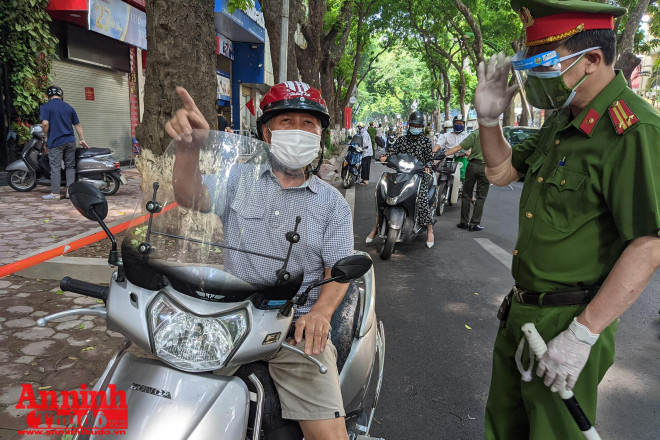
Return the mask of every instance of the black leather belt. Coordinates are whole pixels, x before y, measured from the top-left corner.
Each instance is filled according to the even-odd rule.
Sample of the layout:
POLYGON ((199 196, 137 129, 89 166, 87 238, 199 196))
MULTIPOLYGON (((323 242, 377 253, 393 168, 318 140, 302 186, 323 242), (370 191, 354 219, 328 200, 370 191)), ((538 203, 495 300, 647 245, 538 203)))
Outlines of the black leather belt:
POLYGON ((545 293, 533 292, 528 291, 517 286, 512 287, 511 294, 519 303, 543 306, 557 306, 580 305, 588 304, 598 292, 600 286, 592 286, 578 289, 550 292, 545 293))

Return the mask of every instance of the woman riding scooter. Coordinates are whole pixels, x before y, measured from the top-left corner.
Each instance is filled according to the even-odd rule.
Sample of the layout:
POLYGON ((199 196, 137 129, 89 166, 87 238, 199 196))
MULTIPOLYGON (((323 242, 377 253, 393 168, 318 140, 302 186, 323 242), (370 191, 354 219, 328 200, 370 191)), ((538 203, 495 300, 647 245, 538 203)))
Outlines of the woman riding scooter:
MULTIPOLYGON (((420 161, 424 163, 429 163, 433 160, 432 142, 424 136, 425 119, 423 113, 417 110, 410 114, 408 122, 409 128, 407 134, 399 138, 392 147, 387 150, 388 155, 401 154, 410 154, 416 157, 420 161)), ((417 212, 417 224, 421 226, 426 225, 427 229, 427 239, 426 244, 428 248, 434 247, 434 239, 432 219, 428 199, 428 188, 432 178, 428 170, 423 175, 423 180, 416 198, 417 212)), ((372 230, 366 239, 366 243, 371 243, 376 235, 378 228, 378 220, 372 230)), ((379 160, 384 163, 388 156, 382 155, 379 160)))

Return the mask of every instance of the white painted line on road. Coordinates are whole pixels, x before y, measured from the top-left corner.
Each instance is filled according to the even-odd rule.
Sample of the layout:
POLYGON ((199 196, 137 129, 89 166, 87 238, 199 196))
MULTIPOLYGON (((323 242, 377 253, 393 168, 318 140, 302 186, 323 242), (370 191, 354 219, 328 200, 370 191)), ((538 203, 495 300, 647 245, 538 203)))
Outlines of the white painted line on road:
POLYGON ((345 191, 345 198, 349 205, 352 212, 353 216, 354 217, 355 191, 355 187, 353 186, 345 191))
POLYGON ((512 260, 512 256, 511 254, 492 242, 491 240, 483 238, 475 238, 475 241, 480 245, 493 256, 497 259, 509 269, 511 269, 512 260))

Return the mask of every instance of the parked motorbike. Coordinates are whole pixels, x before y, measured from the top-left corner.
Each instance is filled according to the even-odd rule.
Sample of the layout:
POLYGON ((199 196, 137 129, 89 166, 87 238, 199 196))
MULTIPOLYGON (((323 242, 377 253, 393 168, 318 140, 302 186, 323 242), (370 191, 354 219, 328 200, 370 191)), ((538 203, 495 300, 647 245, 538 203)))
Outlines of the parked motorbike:
POLYGON ((435 212, 437 216, 442 216, 446 206, 451 206, 457 203, 460 185, 460 168, 461 164, 457 162, 452 158, 447 158, 434 164, 433 169, 437 174, 438 196, 438 200, 435 212))
MULTIPOLYGON (((50 186, 50 167, 46 150, 45 134, 40 124, 36 124, 31 127, 32 137, 26 144, 21 153, 21 157, 7 166, 9 186, 18 192, 27 192, 33 190, 37 185, 50 186)), ((120 164, 112 155, 112 151, 107 148, 78 148, 75 153, 76 169, 76 180, 86 181, 98 188, 106 195, 113 195, 118 191, 120 184, 127 184, 126 179, 121 174, 120 164)), ((66 186, 66 175, 63 168, 61 175, 61 181, 60 186, 66 186)))
MULTIPOLYGON (((63 311, 37 320, 40 327, 55 319, 73 315, 92 315, 107 318, 107 328, 121 333, 127 338, 99 379, 93 391, 124 392, 128 415, 125 439, 165 438, 169 440, 184 439, 303 439, 298 423, 282 420, 278 395, 264 362, 280 350, 290 350, 318 366, 320 375, 328 370, 320 361, 286 342, 292 325, 294 307, 304 305, 311 290, 330 281, 355 283, 333 316, 331 337, 337 353, 347 429, 351 440, 369 434, 382 382, 385 350, 384 327, 375 314, 376 293, 373 266, 367 253, 358 252, 335 263, 329 280, 307 280, 295 267, 305 254, 306 238, 313 231, 315 214, 306 206, 281 206, 298 217, 263 212, 263 194, 259 181, 277 165, 270 160, 267 143, 230 133, 195 130, 191 138, 201 140, 200 165, 206 187, 213 200, 209 213, 181 208, 173 195, 172 164, 191 147, 182 141, 174 141, 163 155, 160 181, 153 184, 153 197, 135 214, 121 246, 120 260, 115 239, 102 221, 107 213, 107 200, 97 188, 78 181, 69 188, 72 203, 81 214, 100 223, 112 242, 108 264, 119 267, 106 287, 64 277, 60 288, 103 300, 103 306, 63 311), (241 228, 225 233, 225 220, 240 216, 241 228), (271 229, 265 231, 255 219, 272 214, 271 229), (144 357, 126 351, 132 343, 147 353, 144 357), (248 256, 255 263, 250 267, 240 263, 248 256), (248 159, 240 153, 245 151, 255 152, 248 159)), ((102 421, 100 416, 88 412, 83 426, 97 427, 102 421)))
POLYGON ((343 187, 346 189, 350 188, 357 180, 361 170, 363 146, 363 138, 358 134, 354 135, 349 144, 347 152, 342 166, 341 175, 343 187))
MULTIPOLYGON (((378 215, 378 234, 381 239, 379 251, 380 256, 384 261, 391 257, 396 243, 412 241, 420 232, 427 230, 425 226, 420 226, 416 221, 416 198, 422 182, 421 173, 424 173, 428 164, 420 162, 415 156, 407 154, 390 155, 384 164, 396 172, 384 173, 379 180, 376 191, 376 203, 378 215)), ((436 177, 434 173, 428 192, 429 206, 433 217, 438 202, 436 177)), ((445 153, 439 152, 435 158, 443 158, 445 153)))

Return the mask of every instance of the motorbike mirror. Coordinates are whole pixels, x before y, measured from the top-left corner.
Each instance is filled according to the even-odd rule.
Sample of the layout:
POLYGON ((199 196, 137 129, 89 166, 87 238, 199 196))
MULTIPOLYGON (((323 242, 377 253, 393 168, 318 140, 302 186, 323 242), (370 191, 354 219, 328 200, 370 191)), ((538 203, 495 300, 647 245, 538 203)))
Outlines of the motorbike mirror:
POLYGON ((72 184, 69 188, 69 196, 73 205, 86 219, 97 221, 105 219, 108 213, 108 205, 104 194, 96 187, 90 184, 80 181, 72 184))
POLYGON ((351 255, 337 261, 333 267, 331 273, 331 278, 340 283, 347 283, 360 277, 367 273, 372 266, 372 262, 371 258, 365 255, 351 255))

